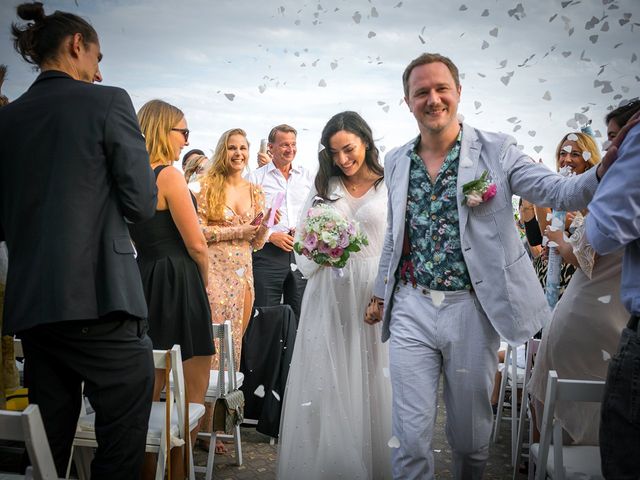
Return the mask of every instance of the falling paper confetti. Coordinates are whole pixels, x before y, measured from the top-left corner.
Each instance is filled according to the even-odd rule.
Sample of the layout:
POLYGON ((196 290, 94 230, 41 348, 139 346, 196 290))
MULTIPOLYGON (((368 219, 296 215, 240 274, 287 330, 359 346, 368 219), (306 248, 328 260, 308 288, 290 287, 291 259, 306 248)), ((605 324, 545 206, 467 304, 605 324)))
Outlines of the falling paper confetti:
POLYGON ((274 397, 275 397, 277 401, 280 401, 280 396, 276 391, 272 390, 272 393, 274 397))
POLYGON ((591 157, 591 153, 588 151, 584 151, 582 154, 582 156, 585 162, 587 162, 589 161, 591 157))
POLYGON ((298 266, 294 263, 290 263, 290 267, 291 271, 293 271, 294 272, 298 270, 298 266))
POLYGON ((390 374, 389 376, 389 368, 387 367, 383 367, 383 375, 385 378, 389 378, 390 374))
POLYGON ((229 101, 233 101, 235 97, 235 94, 229 93, 225 93, 224 95, 229 101))
POLYGON ((254 395, 258 397, 263 398, 265 394, 264 386, 263 385, 259 385, 254 392, 254 395))
POLYGON ((311 406, 312 402, 310 401, 308 402, 302 403, 301 406, 306 407, 311 406))
POLYGON ((611 359, 611 355, 606 351, 605 350, 601 350, 602 354, 603 361, 609 361, 611 359))
MULTIPOLYGON (((577 135, 574 133, 572 133, 567 136, 567 140, 576 142, 578 139, 577 135)), ((568 152, 571 152, 571 147, 567 147, 569 148, 568 152)), ((566 146, 565 148, 567 148, 566 146)))
POLYGON ((542 98, 545 100, 550 101, 551 99, 551 95, 549 91, 546 91, 542 98))
POLYGON ((376 36, 376 33, 373 31, 369 31, 368 36, 369 40, 370 39, 376 36))
POLYGON ((611 299, 611 295, 607 295, 599 297, 598 296, 598 301, 602 303, 606 304, 610 303, 611 299))
POLYGON ((326 87, 327 85, 326 81, 323 79, 321 79, 318 84, 319 87, 326 87))
POLYGON ((395 436, 393 436, 389 439, 388 444, 389 448, 392 448, 396 449, 400 447, 400 443, 397 437, 395 436))
POLYGON ((445 293, 441 291, 430 290, 430 294, 432 302, 433 302, 434 306, 438 307, 441 305, 445 298, 445 293))

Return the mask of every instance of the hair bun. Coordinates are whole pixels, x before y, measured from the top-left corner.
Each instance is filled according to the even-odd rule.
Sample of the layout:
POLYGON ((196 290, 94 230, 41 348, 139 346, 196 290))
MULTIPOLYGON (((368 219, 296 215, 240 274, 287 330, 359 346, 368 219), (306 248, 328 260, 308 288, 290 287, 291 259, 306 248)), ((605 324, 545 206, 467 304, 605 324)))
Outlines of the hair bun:
POLYGON ((30 3, 26 3, 22 4, 17 7, 17 14, 21 19, 26 20, 32 20, 36 22, 42 21, 45 17, 45 14, 43 4, 40 2, 34 2, 30 3))

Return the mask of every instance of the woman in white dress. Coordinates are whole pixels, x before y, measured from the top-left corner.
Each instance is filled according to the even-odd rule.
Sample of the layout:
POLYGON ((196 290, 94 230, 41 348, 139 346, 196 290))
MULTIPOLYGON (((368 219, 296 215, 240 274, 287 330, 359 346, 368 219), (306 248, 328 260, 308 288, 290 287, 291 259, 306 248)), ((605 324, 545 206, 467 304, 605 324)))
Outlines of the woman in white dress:
MULTIPOLYGON (((586 212, 576 212, 571 227, 574 232, 568 239, 564 239, 564 232, 547 227, 544 233, 550 241, 555 241, 565 261, 574 264, 577 268, 555 308, 550 322, 543 331, 542 339, 529 385, 529 390, 534 401, 537 425, 540 429, 549 370, 556 370, 560 378, 605 381, 610 358, 616 352, 619 339, 629 317, 620 299, 622 260, 622 251, 599 257, 587 241, 584 220, 586 212)), ((562 402, 556 406, 555 416, 569 435, 573 444, 598 445, 600 418, 600 403, 562 402)), ((583 133, 573 133, 564 136, 557 149, 558 167, 570 167, 574 173, 580 174, 599 163, 600 157, 597 145, 591 137, 583 133)))
POLYGON ((342 112, 330 119, 322 133, 318 172, 313 189, 305 206, 302 221, 311 205, 320 202, 330 204, 347 218, 356 220, 370 243, 350 257, 340 276, 331 268, 318 265, 304 257, 296 255, 297 266, 308 280, 302 303, 300 322, 286 389, 280 431, 281 437, 278 458, 278 479, 376 479, 391 478, 389 441, 391 436, 391 389, 388 372, 388 349, 381 342, 380 325, 366 325, 363 320, 368 301, 371 297, 384 237, 388 196, 383 181, 383 169, 378 162, 378 150, 374 144, 371 129, 356 112, 342 112))

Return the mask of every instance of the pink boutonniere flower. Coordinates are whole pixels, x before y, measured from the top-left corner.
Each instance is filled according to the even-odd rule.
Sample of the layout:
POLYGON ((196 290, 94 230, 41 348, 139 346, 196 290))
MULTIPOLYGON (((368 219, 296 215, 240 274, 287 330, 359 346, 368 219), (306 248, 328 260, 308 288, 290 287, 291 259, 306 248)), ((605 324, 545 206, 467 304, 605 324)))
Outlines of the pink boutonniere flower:
POLYGON ((485 170, 479 178, 463 185, 462 190, 464 197, 462 204, 471 207, 475 207, 489 200, 495 196, 497 192, 497 187, 495 183, 492 183, 488 176, 488 172, 485 170))

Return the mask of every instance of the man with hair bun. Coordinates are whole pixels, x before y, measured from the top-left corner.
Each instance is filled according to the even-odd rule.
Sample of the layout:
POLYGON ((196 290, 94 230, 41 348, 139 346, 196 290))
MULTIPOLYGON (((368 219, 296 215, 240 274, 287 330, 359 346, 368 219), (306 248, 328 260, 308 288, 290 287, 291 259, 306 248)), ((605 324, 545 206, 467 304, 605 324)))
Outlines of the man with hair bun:
POLYGON ((123 89, 93 85, 102 80, 98 64, 102 57, 98 35, 88 22, 73 14, 58 11, 46 16, 41 2, 18 5, 17 16, 29 23, 12 25, 13 43, 19 55, 42 71, 26 93, 0 110, 0 240, 6 240, 10 258, 4 308, 4 334, 15 334, 22 340, 25 357, 25 379, 30 403, 39 405, 59 478, 65 473, 81 404, 82 385, 96 413, 95 429, 98 446, 91 468, 91 479, 139 478, 144 455, 154 376, 151 341, 146 334, 147 306, 126 222, 137 222, 153 217, 156 207, 156 186, 143 139, 130 98, 123 89))

